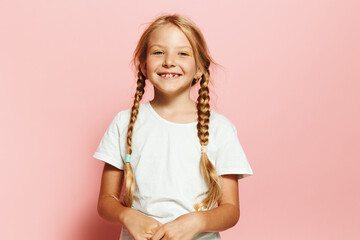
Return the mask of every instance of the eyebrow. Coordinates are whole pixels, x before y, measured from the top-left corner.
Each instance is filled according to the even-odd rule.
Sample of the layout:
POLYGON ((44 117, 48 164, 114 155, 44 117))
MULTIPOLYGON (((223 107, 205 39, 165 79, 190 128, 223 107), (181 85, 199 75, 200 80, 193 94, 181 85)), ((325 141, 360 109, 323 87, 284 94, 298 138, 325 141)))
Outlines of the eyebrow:
MULTIPOLYGON (((154 44, 150 46, 149 49, 155 46, 164 47, 163 45, 159 44, 154 44)), ((176 48, 186 48, 193 49, 189 46, 180 46, 178 47, 176 48)))

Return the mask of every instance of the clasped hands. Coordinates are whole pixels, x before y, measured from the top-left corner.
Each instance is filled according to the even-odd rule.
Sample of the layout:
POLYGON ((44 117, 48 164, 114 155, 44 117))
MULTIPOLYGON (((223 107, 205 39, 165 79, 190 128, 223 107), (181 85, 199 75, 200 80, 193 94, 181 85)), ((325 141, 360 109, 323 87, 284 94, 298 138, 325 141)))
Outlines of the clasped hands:
POLYGON ((200 222, 198 218, 198 214, 194 212, 183 215, 181 216, 180 216, 173 221, 167 223, 160 226, 150 240, 192 240, 195 235, 199 232, 200 226, 199 227, 200 222))
POLYGON ((126 227, 129 232, 135 240, 145 240, 143 239, 152 240, 192 240, 195 235, 200 232, 201 225, 200 216, 197 212, 193 212, 186 214, 180 216, 174 220, 170 222, 163 224, 156 220, 141 213, 137 211, 135 212, 136 221, 128 223, 126 227))

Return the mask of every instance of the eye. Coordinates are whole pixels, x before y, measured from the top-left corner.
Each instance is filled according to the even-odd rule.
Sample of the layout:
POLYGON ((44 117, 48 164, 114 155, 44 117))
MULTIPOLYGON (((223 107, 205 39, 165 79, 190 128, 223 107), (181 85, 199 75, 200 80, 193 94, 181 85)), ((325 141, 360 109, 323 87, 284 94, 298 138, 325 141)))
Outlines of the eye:
POLYGON ((186 52, 182 52, 179 54, 185 54, 182 56, 188 56, 190 55, 186 52))
POLYGON ((157 53, 163 53, 160 51, 156 51, 154 52, 153 53, 153 54, 158 55, 157 53))

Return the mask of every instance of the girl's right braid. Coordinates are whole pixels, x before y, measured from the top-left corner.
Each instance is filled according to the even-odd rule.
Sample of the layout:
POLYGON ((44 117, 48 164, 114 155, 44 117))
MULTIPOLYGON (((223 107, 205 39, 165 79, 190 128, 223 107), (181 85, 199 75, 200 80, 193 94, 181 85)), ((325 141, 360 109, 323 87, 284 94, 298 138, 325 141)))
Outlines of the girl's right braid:
MULTIPOLYGON (((137 86, 133 105, 131 111, 130 121, 128 126, 127 139, 126 159, 130 158, 132 151, 131 144, 132 146, 132 137, 134 125, 137 119, 139 106, 144 93, 145 83, 146 78, 139 69, 138 75, 137 86)), ((125 206, 130 207, 132 206, 135 181, 132 168, 130 162, 126 160, 125 163, 124 173, 125 183, 125 189, 124 202, 125 206)))

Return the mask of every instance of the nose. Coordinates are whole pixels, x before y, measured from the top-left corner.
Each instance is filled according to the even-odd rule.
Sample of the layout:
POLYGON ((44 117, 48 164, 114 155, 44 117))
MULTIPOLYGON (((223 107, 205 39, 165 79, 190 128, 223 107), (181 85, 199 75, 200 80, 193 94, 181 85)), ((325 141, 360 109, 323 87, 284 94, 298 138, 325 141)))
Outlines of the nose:
POLYGON ((163 64, 164 68, 165 67, 175 66, 176 64, 175 65, 175 60, 173 58, 170 54, 167 54, 164 59, 163 64))

